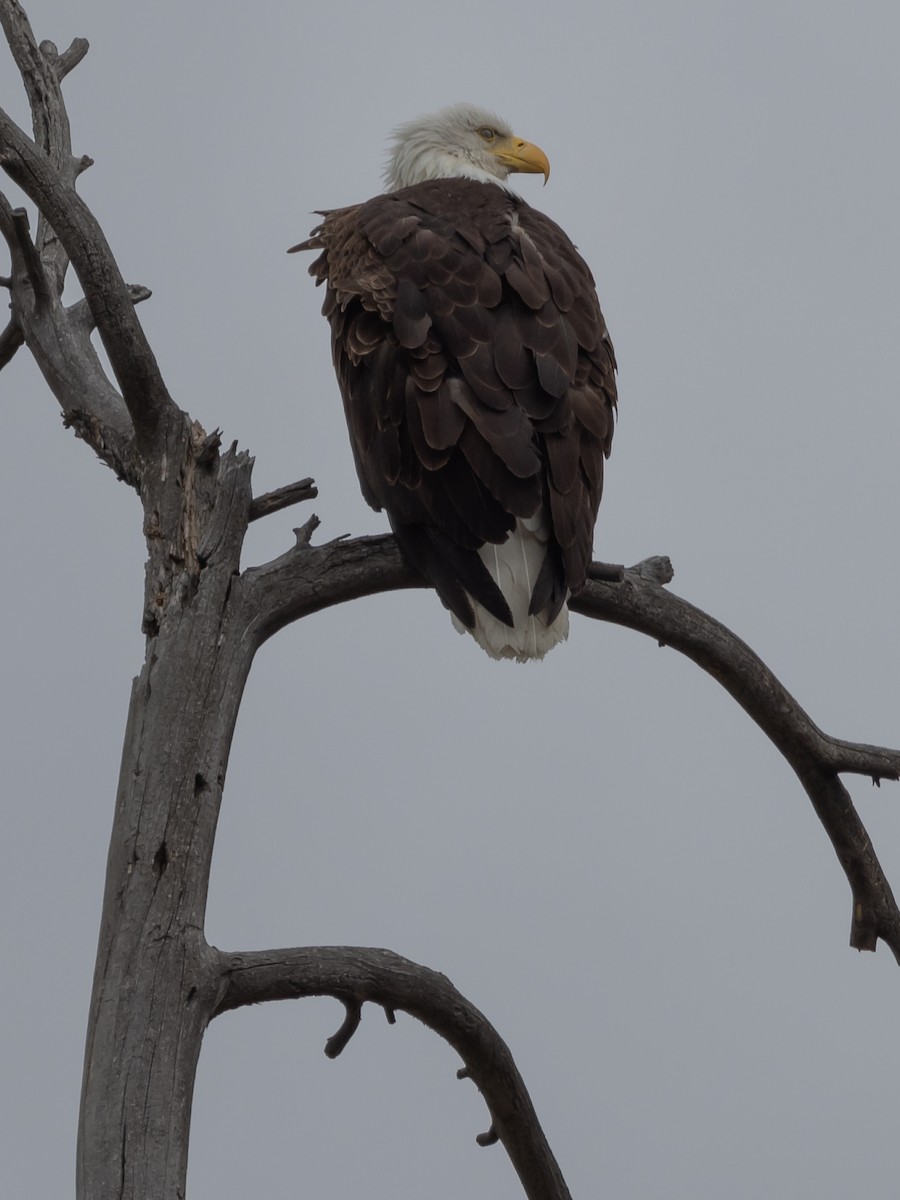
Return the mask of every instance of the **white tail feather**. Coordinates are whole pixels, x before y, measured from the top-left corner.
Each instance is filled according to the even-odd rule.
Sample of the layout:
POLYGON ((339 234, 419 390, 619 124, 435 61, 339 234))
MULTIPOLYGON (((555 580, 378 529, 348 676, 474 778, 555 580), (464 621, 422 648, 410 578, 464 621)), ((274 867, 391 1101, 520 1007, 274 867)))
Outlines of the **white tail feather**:
POLYGON ((468 630, 456 617, 452 618, 454 626, 460 633, 470 632, 478 644, 494 659, 515 659, 521 662, 542 658, 554 646, 567 638, 569 626, 567 606, 563 606, 556 618, 548 625, 541 617, 528 612, 533 588, 545 556, 548 534, 543 516, 539 514, 531 519, 518 519, 516 527, 505 543, 498 545, 487 543, 479 550, 479 555, 507 601, 514 621, 514 627, 508 627, 473 600, 476 624, 474 630, 468 630))

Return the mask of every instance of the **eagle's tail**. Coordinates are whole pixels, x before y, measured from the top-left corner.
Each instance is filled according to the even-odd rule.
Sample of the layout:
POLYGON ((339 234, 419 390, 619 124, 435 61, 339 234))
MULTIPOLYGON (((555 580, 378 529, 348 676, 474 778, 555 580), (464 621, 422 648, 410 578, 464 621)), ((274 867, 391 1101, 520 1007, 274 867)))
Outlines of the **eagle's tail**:
POLYGON ((475 627, 469 631, 454 615, 453 622, 459 632, 470 632, 478 644, 494 659, 513 659, 522 662, 543 658, 548 651, 568 636, 569 624, 567 607, 564 603, 553 619, 548 622, 541 613, 532 615, 529 611, 535 586, 547 553, 548 533, 543 514, 531 518, 518 520, 515 529, 504 544, 486 543, 478 552, 485 566, 507 601, 513 618, 512 628, 501 622, 476 601, 472 601, 475 617, 475 627))

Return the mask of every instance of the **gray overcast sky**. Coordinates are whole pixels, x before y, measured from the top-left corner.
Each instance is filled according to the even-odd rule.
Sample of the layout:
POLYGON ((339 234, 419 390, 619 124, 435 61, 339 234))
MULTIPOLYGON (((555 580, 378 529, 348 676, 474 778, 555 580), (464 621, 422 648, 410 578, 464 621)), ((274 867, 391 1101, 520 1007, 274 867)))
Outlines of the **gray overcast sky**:
MULTIPOLYGON (((155 291, 140 312, 174 397, 200 421, 253 450, 258 491, 315 474, 323 538, 385 529, 358 494, 316 289, 286 248, 307 234, 314 209, 356 202, 379 190, 386 135, 397 122, 461 98, 493 107, 550 155, 552 180, 523 179, 521 193, 564 225, 592 266, 620 361, 620 420, 594 549, 608 561, 671 554, 677 591, 726 622, 760 653, 829 733, 888 745, 900 742, 897 624, 898 407, 900 6, 885 2, 616 0, 606 3, 138 3, 133 0, 30 0, 38 38, 88 37, 92 52, 66 83, 75 149, 97 160, 81 181, 128 278, 155 291)), ((863 957, 848 949, 849 889, 801 788, 773 748, 716 684, 685 660, 637 635, 576 618, 569 643, 538 667, 493 663, 454 632, 435 597, 419 592, 361 602, 290 627, 264 649, 251 677, 230 769, 211 886, 208 938, 225 949, 340 942, 386 946, 443 971, 494 1021, 514 1051, 574 1196, 697 1200, 896 1194, 899 973, 886 949, 863 957)), ((2 477, 3 874, 3 1193, 45 1198, 70 1195, 84 1031, 119 753, 131 678, 139 669, 143 547, 138 503, 68 432, 34 366, 22 351, 0 378, 6 453, 2 477)), ((321 1053, 343 1012, 326 1000, 248 1010, 214 1022, 204 1045, 195 1097, 190 1200, 225 1196, 518 1197, 504 1151, 474 1145, 487 1113, 451 1051, 409 1018, 390 1028, 375 1009, 337 1063, 321 1053)), ((850 782, 888 874, 900 885, 900 789, 850 782)), ((301 509, 253 527, 247 563, 282 552, 301 509)), ((21 88, 7 57, 0 61, 0 102, 25 119, 21 88)))

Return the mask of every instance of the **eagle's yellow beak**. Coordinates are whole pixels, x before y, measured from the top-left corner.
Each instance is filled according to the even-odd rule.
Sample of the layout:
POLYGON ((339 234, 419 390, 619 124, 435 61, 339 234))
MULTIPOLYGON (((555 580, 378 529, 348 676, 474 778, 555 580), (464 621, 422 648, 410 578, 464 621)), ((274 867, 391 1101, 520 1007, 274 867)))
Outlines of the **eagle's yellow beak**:
POLYGON ((543 151, 537 146, 514 135, 508 138, 499 139, 491 148, 491 152, 512 172, 527 173, 543 173, 545 185, 549 178, 550 170, 549 160, 543 151))

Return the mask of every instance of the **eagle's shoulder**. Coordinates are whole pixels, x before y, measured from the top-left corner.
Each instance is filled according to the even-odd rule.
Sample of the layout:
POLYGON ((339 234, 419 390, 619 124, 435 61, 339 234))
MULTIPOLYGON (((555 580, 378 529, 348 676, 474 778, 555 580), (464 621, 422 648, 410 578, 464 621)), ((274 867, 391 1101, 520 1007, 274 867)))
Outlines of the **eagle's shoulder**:
MULTIPOLYGON (((504 188, 464 179, 426 181, 325 215, 308 248, 323 251, 310 270, 328 285, 324 308, 332 326, 334 355, 361 481, 370 504, 387 509, 401 541, 407 529, 422 526, 463 572, 463 554, 472 554, 485 542, 502 542, 517 520, 529 520, 548 503, 554 543, 546 590, 559 600, 583 583, 603 481, 603 462, 611 447, 615 401, 614 357, 589 268, 558 224, 504 188)), ((466 589, 497 615, 497 607, 471 574, 466 576, 466 589)), ((423 549, 407 544, 407 555, 431 578, 434 572, 423 549)), ((458 606, 439 588, 459 616, 458 606)))

